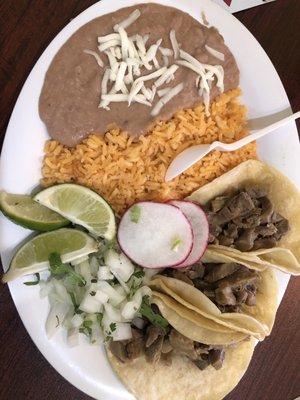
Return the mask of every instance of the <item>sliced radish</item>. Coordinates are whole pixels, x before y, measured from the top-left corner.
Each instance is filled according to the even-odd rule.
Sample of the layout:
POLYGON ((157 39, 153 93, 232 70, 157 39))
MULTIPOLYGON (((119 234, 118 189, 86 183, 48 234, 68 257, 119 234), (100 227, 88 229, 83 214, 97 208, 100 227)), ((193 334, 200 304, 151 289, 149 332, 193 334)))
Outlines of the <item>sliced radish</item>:
POLYGON ((130 207, 123 216, 120 222, 118 230, 118 242, 123 252, 133 261, 137 264, 146 268, 156 268, 173 267, 184 262, 189 255, 193 245, 193 234, 191 225, 187 218, 179 208, 170 204, 150 202, 139 202, 130 207))
POLYGON ((176 266, 176 268, 181 268, 186 267, 192 265, 198 261, 202 256, 207 246, 209 233, 209 227, 206 215, 200 207, 194 203, 189 201, 178 201, 171 201, 168 203, 177 207, 182 211, 189 221, 192 227, 194 236, 193 246, 191 252, 184 262, 176 266))

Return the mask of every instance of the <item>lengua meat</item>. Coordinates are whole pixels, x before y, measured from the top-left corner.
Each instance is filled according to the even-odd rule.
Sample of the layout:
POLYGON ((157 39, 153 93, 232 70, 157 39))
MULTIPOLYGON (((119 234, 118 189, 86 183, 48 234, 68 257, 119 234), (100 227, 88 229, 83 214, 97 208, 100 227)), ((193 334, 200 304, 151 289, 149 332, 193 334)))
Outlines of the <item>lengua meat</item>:
MULTIPOLYGON (((167 87, 174 87, 183 82, 184 89, 161 109, 157 117, 151 117, 151 108, 134 102, 129 108, 127 103, 110 103, 110 111, 98 107, 100 99, 101 82, 108 62, 106 55, 100 55, 105 66, 101 69, 92 56, 83 52, 87 49, 97 52, 97 37, 106 35, 113 32, 113 26, 128 17, 135 9, 139 9, 141 13, 139 19, 126 29, 129 36, 137 34, 150 36, 146 46, 153 44, 162 37, 162 47, 172 49, 169 36, 171 28, 175 30, 177 39, 182 49, 203 63, 213 65, 221 65, 224 70, 224 91, 238 87, 239 81, 239 71, 233 55, 225 44, 223 38, 215 28, 202 25, 188 14, 174 8, 152 3, 148 3, 121 9, 113 13, 96 18, 85 25, 75 32, 61 48, 54 58, 46 74, 39 102, 39 113, 41 118, 46 125, 49 135, 54 139, 67 146, 73 147, 92 133, 104 134, 110 126, 117 126, 135 137, 146 133, 157 120, 169 120, 176 111, 186 108, 191 108, 202 102, 195 83, 196 73, 182 66, 175 72, 175 78, 171 83, 162 85, 160 89, 167 87), (221 61, 206 50, 205 44, 224 54, 225 60, 221 61)), ((211 100, 215 98, 220 92, 213 81, 210 93, 211 100)), ((162 55, 158 52, 157 57, 159 64, 163 65, 162 55)), ((153 80, 148 82, 148 87, 152 88, 153 80)), ((159 100, 157 95, 153 105, 159 100)), ((174 61, 170 56, 170 64, 174 61)), ((146 74, 147 70, 141 73, 146 74)))
POLYGON ((274 210, 274 206, 266 195, 266 190, 258 186, 255 185, 251 186, 247 186, 234 195, 220 196, 212 200, 206 206, 206 210, 210 228, 209 243, 217 244, 235 248, 241 251, 246 252, 263 248, 271 248, 276 246, 278 241, 289 231, 289 222, 274 210))

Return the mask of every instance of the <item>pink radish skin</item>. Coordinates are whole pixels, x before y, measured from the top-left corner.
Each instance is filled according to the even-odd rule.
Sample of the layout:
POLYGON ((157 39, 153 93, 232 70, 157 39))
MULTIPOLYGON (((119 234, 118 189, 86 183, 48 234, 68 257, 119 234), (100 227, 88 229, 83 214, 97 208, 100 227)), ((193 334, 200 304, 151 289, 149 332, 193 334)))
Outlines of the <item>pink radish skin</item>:
POLYGON ((207 217, 202 208, 193 202, 189 201, 177 201, 175 200, 168 203, 171 204, 179 208, 185 215, 189 221, 192 227, 194 235, 194 240, 193 247, 190 254, 185 261, 172 268, 183 268, 194 264, 199 261, 202 256, 207 248, 209 232, 209 227, 207 217))
POLYGON ((192 227, 188 219, 180 209, 172 204, 147 201, 143 201, 135 204, 128 209, 123 215, 119 224, 117 236, 118 242, 122 250, 132 261, 141 266, 147 268, 157 268, 176 267, 176 265, 182 264, 188 257, 193 247, 193 232, 192 227), (140 214, 137 222, 132 221, 132 207, 139 207, 140 214), (180 243, 177 250, 172 249, 172 240, 178 236, 181 239, 180 243))

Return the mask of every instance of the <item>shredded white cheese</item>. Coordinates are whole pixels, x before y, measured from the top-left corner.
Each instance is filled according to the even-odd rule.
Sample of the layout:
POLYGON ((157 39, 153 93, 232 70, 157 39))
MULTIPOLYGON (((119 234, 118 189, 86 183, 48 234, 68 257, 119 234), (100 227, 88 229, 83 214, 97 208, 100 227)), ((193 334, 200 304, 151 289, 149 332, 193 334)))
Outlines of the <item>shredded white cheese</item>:
POLYGON ((128 74, 125 76, 124 81, 126 85, 131 85, 133 82, 134 81, 133 76, 133 69, 132 65, 131 65, 127 63, 128 67, 128 74))
POLYGON ((207 45, 205 45, 206 50, 212 55, 216 58, 220 60, 220 61, 224 61, 225 59, 225 55, 217 50, 207 45))
MULTIPOLYGON (((224 71, 222 65, 210 65, 202 63, 187 52, 181 49, 176 37, 176 33, 173 28, 170 33, 171 48, 162 47, 162 39, 147 47, 149 35, 135 34, 129 37, 125 29, 138 19, 141 11, 135 10, 129 17, 114 26, 114 33, 98 37, 99 49, 100 53, 104 51, 108 58, 109 67, 104 72, 101 84, 101 100, 99 106, 109 110, 109 102, 128 102, 128 106, 135 102, 151 106, 157 93, 160 99, 152 109, 151 115, 156 116, 167 102, 183 90, 183 83, 156 91, 162 84, 168 84, 175 79, 175 74, 179 67, 187 68, 196 73, 196 87, 204 102, 206 114, 209 115, 210 92, 213 80, 220 91, 224 92, 224 71), (145 81, 155 80, 151 89, 146 88, 145 81), (164 66, 160 67, 157 55, 160 52, 164 66), (115 82, 113 87, 108 94, 108 81, 115 82), (174 57, 175 63, 170 66, 169 57, 174 57), (142 75, 141 71, 145 70, 154 72, 142 75)), ((225 55, 206 45, 206 50, 219 60, 224 61, 225 55)), ((99 54, 91 50, 84 50, 84 52, 94 56, 99 66, 103 67, 103 63, 99 54)))
POLYGON ((101 67, 103 67, 104 64, 103 63, 99 54, 95 51, 87 49, 83 50, 83 52, 89 55, 92 55, 96 60, 97 64, 101 67))
POLYGON ((180 50, 179 45, 176 38, 176 34, 174 29, 173 28, 170 32, 170 39, 172 46, 175 60, 176 59, 179 57, 180 50))
POLYGON ((159 50, 163 56, 165 56, 169 57, 173 56, 174 53, 173 50, 167 48, 161 47, 159 47, 159 50))
POLYGON ((155 44, 151 45, 147 52, 145 57, 148 62, 152 61, 155 57, 158 49, 162 41, 162 39, 159 39, 155 44))
POLYGON ((178 65, 173 64, 173 65, 168 68, 160 77, 154 84, 157 88, 164 84, 169 78, 173 76, 173 75, 177 70, 179 68, 178 65))
POLYGON ((120 64, 116 77, 116 79, 115 88, 117 92, 122 89, 122 84, 124 83, 124 79, 127 67, 127 63, 122 61, 120 64))
POLYGON ((183 90, 185 84, 181 83, 171 89, 160 99, 152 110, 151 113, 152 116, 157 116, 165 104, 167 104, 172 98, 176 96, 183 90))
POLYGON ((121 27, 125 29, 127 28, 133 23, 140 17, 141 13, 141 12, 137 9, 131 13, 128 18, 127 18, 123 21, 115 25, 113 29, 115 30, 113 31, 118 31, 119 27, 121 27))
MULTIPOLYGON (((102 96, 104 101, 111 102, 127 102, 128 100, 129 95, 125 94, 108 94, 102 96)), ((143 95, 136 95, 133 101, 139 103, 144 104, 150 107, 151 105, 151 103, 147 101, 143 95)))
POLYGON ((172 88, 168 87, 157 91, 158 96, 161 97, 163 96, 170 91, 170 89, 172 88))
POLYGON ((153 60, 154 67, 158 69, 160 68, 160 65, 156 57, 154 57, 153 60))
POLYGON ((110 69, 107 68, 105 71, 101 84, 101 95, 103 95, 107 94, 107 88, 108 82, 110 75, 110 71, 111 73, 110 69))
POLYGON ((158 70, 150 74, 137 78, 136 82, 139 81, 146 81, 151 80, 157 78, 163 74, 164 74, 167 69, 166 67, 163 67, 158 70))
POLYGON ((112 47, 119 46, 121 44, 121 40, 119 39, 113 39, 100 44, 98 47, 99 51, 102 52, 103 52, 108 49, 112 47))
POLYGON ((139 81, 139 82, 136 81, 132 86, 131 90, 128 97, 128 106, 130 106, 132 101, 136 95, 140 92, 141 89, 144 85, 143 81, 139 81))
POLYGON ((118 30, 120 35, 121 43, 121 50, 122 58, 123 60, 127 58, 128 57, 129 45, 129 40, 126 32, 124 28, 123 27, 119 27, 118 30))
POLYGON ((146 55, 146 51, 145 44, 141 35, 136 35, 136 42, 138 50, 143 54, 141 55, 146 55))
POLYGON ((117 33, 113 33, 105 36, 99 37, 98 38, 98 43, 103 43, 108 42, 112 40, 119 40, 119 34, 117 33))
POLYGON ((142 93, 148 101, 152 101, 152 91, 151 89, 147 89, 143 83, 143 86, 141 88, 142 93))
POLYGON ((180 57, 184 60, 185 60, 201 70, 203 73, 204 71, 204 67, 202 63, 188 53, 183 50, 180 50, 180 57))

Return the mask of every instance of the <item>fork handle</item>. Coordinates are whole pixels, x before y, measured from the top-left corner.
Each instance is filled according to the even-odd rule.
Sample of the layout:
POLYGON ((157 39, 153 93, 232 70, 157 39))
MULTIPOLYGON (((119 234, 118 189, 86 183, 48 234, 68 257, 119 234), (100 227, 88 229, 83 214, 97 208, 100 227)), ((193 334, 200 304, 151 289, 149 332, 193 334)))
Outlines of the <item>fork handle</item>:
POLYGON ((233 143, 229 144, 222 144, 222 147, 226 149, 228 146, 228 150, 231 151, 236 150, 247 144, 248 144, 264 136, 285 125, 289 122, 297 119, 300 118, 300 111, 297 112, 289 116, 258 131, 254 133, 250 134, 243 138, 233 143))

